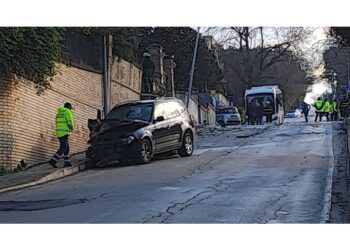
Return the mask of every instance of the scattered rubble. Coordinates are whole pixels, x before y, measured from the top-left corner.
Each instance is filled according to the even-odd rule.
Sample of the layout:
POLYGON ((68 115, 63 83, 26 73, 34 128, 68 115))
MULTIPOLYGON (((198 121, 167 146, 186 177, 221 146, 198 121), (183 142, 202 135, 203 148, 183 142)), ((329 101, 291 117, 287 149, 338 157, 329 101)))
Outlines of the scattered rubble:
POLYGON ((206 136, 216 136, 221 135, 228 131, 231 131, 233 136, 234 135, 238 138, 244 138, 252 136, 260 133, 269 127, 270 126, 244 126, 240 125, 234 126, 228 126, 224 127, 213 125, 197 125, 196 128, 197 135, 202 138, 206 136))

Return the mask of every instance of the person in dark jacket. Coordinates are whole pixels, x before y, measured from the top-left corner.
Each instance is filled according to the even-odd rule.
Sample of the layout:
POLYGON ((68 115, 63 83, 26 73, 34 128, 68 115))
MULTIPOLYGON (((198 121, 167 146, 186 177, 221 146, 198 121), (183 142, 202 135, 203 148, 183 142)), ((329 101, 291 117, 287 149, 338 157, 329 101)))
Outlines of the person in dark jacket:
POLYGON ((337 121, 338 119, 338 108, 337 101, 338 100, 334 99, 331 105, 332 109, 331 120, 333 121, 337 121))
POLYGON ((152 81, 154 76, 155 68, 155 66, 151 59, 151 57, 149 53, 144 53, 143 56, 142 70, 143 70, 142 74, 143 86, 143 92, 150 93, 154 92, 153 91, 153 85, 152 81))
POLYGON ((305 102, 303 102, 302 107, 302 111, 304 115, 305 118, 305 122, 308 123, 308 115, 311 108, 311 106, 305 102))
POLYGON ((257 121, 256 124, 258 125, 262 125, 262 121, 264 113, 263 107, 262 104, 261 104, 258 102, 256 102, 256 107, 255 105, 256 113, 255 111, 256 121, 257 121))
POLYGON ((252 125, 254 124, 253 109, 254 109, 253 104, 254 103, 250 102, 249 101, 247 109, 248 125, 252 125))

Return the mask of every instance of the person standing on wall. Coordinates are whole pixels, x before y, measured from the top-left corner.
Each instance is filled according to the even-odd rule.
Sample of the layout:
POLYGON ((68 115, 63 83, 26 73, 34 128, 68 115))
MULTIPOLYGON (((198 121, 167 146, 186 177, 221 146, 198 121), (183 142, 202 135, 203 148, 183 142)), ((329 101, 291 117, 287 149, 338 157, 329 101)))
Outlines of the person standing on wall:
POLYGON ((151 55, 148 53, 143 53, 142 72, 142 83, 143 83, 142 87, 142 91, 146 93, 153 93, 154 90, 153 81, 155 70, 155 66, 152 60, 151 59, 151 55))
POLYGON ((56 120, 56 135, 60 143, 60 145, 58 151, 54 154, 49 162, 49 163, 52 167, 57 168, 57 163, 63 155, 64 159, 64 167, 68 167, 72 165, 71 164, 69 154, 69 141, 68 139, 72 132, 73 131, 74 123, 73 117, 72 110, 73 109, 71 104, 67 102, 63 105, 65 106, 59 108, 57 112, 55 122, 56 120))

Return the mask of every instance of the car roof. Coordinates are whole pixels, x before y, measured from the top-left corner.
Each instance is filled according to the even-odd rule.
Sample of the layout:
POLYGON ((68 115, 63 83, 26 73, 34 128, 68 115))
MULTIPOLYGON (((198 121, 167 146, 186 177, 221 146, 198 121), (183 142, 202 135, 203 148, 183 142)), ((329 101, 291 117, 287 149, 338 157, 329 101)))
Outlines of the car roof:
POLYGON ((115 105, 114 107, 117 107, 122 105, 133 104, 145 104, 159 102, 170 100, 177 101, 179 101, 179 99, 171 97, 158 97, 160 98, 145 100, 136 100, 126 101, 115 105))
POLYGON ((215 108, 220 109, 233 108, 238 108, 235 106, 219 106, 215 108))

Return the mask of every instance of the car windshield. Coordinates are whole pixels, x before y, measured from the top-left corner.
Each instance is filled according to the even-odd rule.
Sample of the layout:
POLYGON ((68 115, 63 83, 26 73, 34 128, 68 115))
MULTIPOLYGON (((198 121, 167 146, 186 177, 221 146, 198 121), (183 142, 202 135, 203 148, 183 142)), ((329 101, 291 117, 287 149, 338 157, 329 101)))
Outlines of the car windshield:
POLYGON ((248 105, 249 104, 253 104, 251 103, 257 102, 262 105, 266 104, 268 102, 274 106, 273 97, 273 95, 269 93, 261 93, 257 94, 253 94, 249 95, 246 97, 248 105))
POLYGON ((153 107, 153 103, 136 103, 134 104, 127 104, 116 107, 110 111, 111 112, 107 115, 106 120, 117 120, 122 121, 139 120, 147 122, 150 122, 152 117, 153 107))

